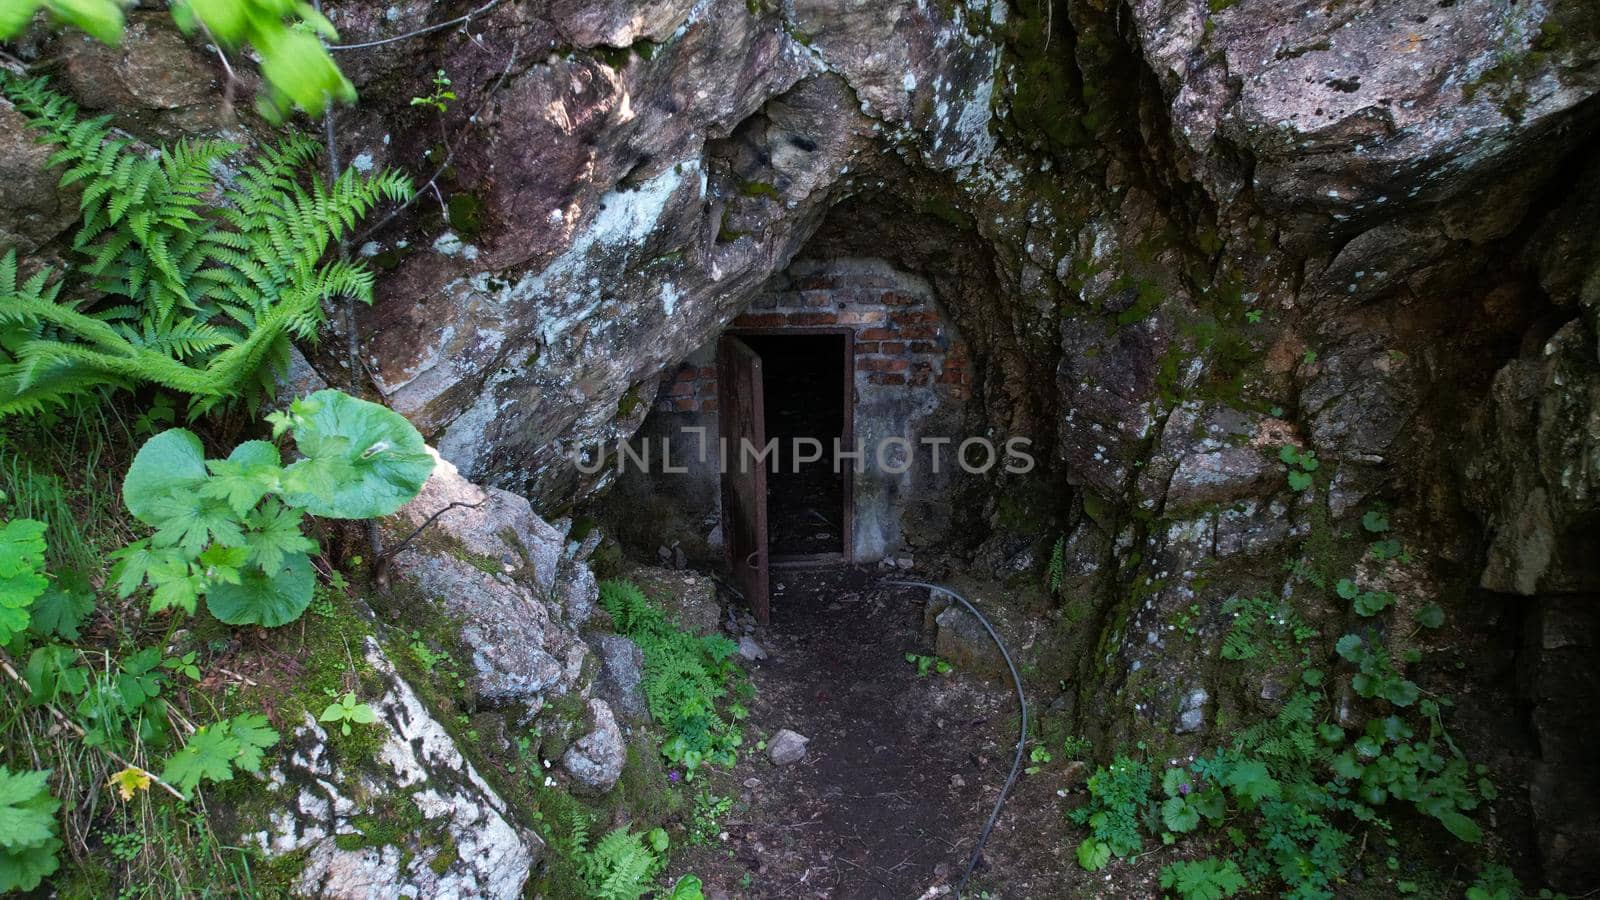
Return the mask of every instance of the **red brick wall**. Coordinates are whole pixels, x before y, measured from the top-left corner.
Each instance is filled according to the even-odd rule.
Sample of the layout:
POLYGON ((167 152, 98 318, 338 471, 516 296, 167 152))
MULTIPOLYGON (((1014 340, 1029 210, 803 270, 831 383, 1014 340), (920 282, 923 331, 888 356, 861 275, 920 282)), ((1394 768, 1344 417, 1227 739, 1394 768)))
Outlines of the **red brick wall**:
MULTIPOLYGON (((970 396, 971 384, 967 346, 941 318, 927 290, 906 279, 898 279, 879 273, 841 272, 809 274, 795 280, 787 289, 760 295, 750 310, 731 321, 729 329, 780 329, 788 327, 850 327, 854 333, 857 384, 934 389, 943 400, 962 401, 970 396)), ((664 412, 715 412, 717 405, 715 367, 687 361, 663 373, 655 408, 664 412)))

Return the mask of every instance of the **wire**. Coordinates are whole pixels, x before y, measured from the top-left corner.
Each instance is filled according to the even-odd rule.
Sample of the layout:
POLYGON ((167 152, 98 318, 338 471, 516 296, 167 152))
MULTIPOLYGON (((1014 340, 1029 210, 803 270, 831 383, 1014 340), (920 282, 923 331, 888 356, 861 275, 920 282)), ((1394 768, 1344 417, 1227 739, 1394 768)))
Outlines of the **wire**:
POLYGON ((905 580, 888 580, 889 584, 920 587, 946 594, 960 603, 977 618, 1002 654, 1014 683, 1021 712, 1021 721, 1014 762, 1009 774, 998 796, 993 810, 982 830, 964 872, 956 885, 955 891, 958 898, 977 864, 984 846, 997 820, 1005 800, 1021 769, 1028 730, 1028 709, 1020 676, 1010 654, 993 627, 974 605, 952 590, 943 586, 925 582, 905 580))
POLYGON ((492 0, 482 6, 454 19, 421 28, 401 35, 354 44, 334 45, 327 45, 328 51, 347 51, 372 48, 412 38, 468 22, 475 17, 481 16, 500 4, 504 0, 492 0))

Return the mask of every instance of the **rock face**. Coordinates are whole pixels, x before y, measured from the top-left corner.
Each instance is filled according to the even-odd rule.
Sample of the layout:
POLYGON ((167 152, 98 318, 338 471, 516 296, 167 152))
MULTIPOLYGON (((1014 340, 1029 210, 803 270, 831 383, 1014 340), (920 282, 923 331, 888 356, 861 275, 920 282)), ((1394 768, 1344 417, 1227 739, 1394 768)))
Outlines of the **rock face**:
POLYGON ((594 606, 596 589, 588 569, 566 555, 564 535, 536 516, 525 499, 495 488, 484 489, 462 478, 453 465, 441 459, 419 495, 397 513, 390 531, 396 541, 440 513, 410 547, 393 558, 393 580, 438 604, 447 615, 459 623, 460 640, 471 653, 474 690, 488 703, 520 703, 536 714, 548 696, 575 692, 587 649, 576 633, 594 606))
MULTIPOLYGON (((1255 595, 1295 601, 1327 639, 1343 632, 1345 610, 1316 607, 1291 575, 1336 533, 1366 541, 1361 515, 1381 511, 1404 546, 1439 574, 1430 589, 1455 614, 1480 601, 1543 616, 1600 590, 1592 537, 1600 523, 1600 136, 1600 14, 1585 0, 1224 3, 1074 0, 1052 4, 702 0, 581 3, 498 5, 469 29, 433 32, 396 52, 340 54, 364 101, 339 115, 340 156, 356 168, 391 164, 428 176, 441 127, 455 149, 436 198, 362 240, 381 277, 360 333, 369 388, 419 424, 448 462, 392 527, 396 537, 457 501, 391 568, 396 584, 444 610, 469 652, 473 693, 490 706, 538 711, 560 696, 582 711, 567 769, 582 783, 605 784, 625 686, 585 694, 583 627, 596 593, 579 551, 533 511, 565 511, 604 480, 574 466, 640 427, 661 376, 721 332, 784 274, 869 254, 920 280, 966 344, 971 391, 954 431, 1030 438, 1044 450, 1038 473, 962 482, 941 534, 918 535, 966 554, 987 547, 1016 576, 1061 534, 1061 595, 1080 633, 1078 717, 1113 740, 1181 731, 1192 750, 1229 714, 1263 715, 1276 691, 1233 685, 1216 670, 1228 599, 1255 595), (459 98, 443 113, 412 105, 437 67, 448 71, 459 98), (1291 487, 1282 447, 1320 460, 1312 482, 1291 487), (1019 496, 1045 512, 1018 517, 1019 496)), ((68 88, 144 140, 216 130, 217 75, 208 57, 136 12, 125 50, 56 38, 18 48, 26 61, 61 58, 68 88)), ((1554 709, 1585 701, 1544 686, 1526 697, 1548 713, 1528 728, 1543 751, 1533 797, 1546 871, 1578 887, 1589 824, 1550 787, 1574 779, 1587 731, 1554 709)), ((72 208, 9 108, 0 107, 0 239, 43 259, 63 254, 72 208)), ((351 43, 403 33, 437 20, 432 4, 341 3, 330 15, 351 43)), ((690 628, 715 632, 723 615, 708 579, 671 572, 690 628)), ((955 611, 940 614, 940 633, 979 655, 987 639, 955 611)), ((1534 641, 1518 657, 1530 671, 1563 664, 1557 651, 1534 641)), ((350 381, 333 351, 306 351, 328 383, 350 381)), ((1593 646, 1593 623, 1581 617, 1569 645, 1593 646)))
POLYGON ((378 716, 379 742, 375 757, 358 765, 333 763, 327 734, 310 719, 293 733, 293 750, 269 775, 268 793, 285 804, 271 811, 269 829, 247 837, 271 855, 305 853, 305 864, 294 886, 302 895, 365 900, 403 896, 517 897, 544 848, 543 840, 508 821, 505 803, 463 756, 446 730, 432 716, 370 638, 363 655, 388 688, 370 704, 378 716), (395 815, 419 823, 391 842, 362 833, 363 822, 395 815))

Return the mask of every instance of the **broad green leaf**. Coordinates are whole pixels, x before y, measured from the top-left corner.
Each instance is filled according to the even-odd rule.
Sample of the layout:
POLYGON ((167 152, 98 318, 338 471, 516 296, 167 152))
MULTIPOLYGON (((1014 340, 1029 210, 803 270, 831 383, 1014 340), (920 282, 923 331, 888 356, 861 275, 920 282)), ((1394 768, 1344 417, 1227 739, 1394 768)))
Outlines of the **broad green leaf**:
POLYGON ((146 525, 159 526, 164 523, 155 506, 175 493, 196 493, 207 478, 203 447, 196 435, 184 429, 169 429, 148 440, 136 454, 123 483, 123 500, 130 512, 146 525))
POLYGON ((34 649, 24 670, 24 678, 30 690, 29 700, 36 705, 55 702, 63 695, 81 695, 87 688, 87 670, 77 664, 78 654, 73 648, 52 644, 34 649))
POLYGON ((1348 600, 1354 599, 1360 592, 1358 587, 1351 579, 1345 578, 1338 581, 1336 585, 1336 593, 1340 598, 1348 600))
POLYGON ((1354 662, 1358 657, 1358 652, 1362 645, 1362 640, 1358 635, 1346 634, 1339 639, 1336 645, 1336 650, 1339 655, 1347 660, 1354 662))
POLYGON ((245 522, 244 545, 248 552, 248 562, 268 571, 274 570, 281 566, 286 555, 296 553, 312 553, 318 549, 317 543, 302 532, 301 525, 303 514, 300 510, 287 508, 273 498, 250 513, 245 522))
POLYGON ((1257 760, 1246 760, 1238 764, 1228 773, 1227 782, 1236 797, 1252 805, 1268 799, 1276 799, 1281 793, 1280 785, 1268 772, 1264 764, 1257 760))
POLYGON ((682 876, 677 880, 667 900, 705 900, 702 881, 696 876, 691 874, 682 876))
POLYGON ((95 608, 94 590, 80 573, 68 573, 61 576, 33 601, 29 630, 42 637, 58 636, 67 640, 77 640, 82 623, 95 608))
POLYGON ((417 495, 435 465, 420 434, 403 416, 383 406, 364 401, 335 390, 321 390, 293 404, 295 446, 305 456, 284 471, 283 491, 286 502, 306 509, 310 514, 330 518, 359 519, 390 515, 417 495))
POLYGON ((230 780, 233 775, 233 761, 243 751, 240 743, 229 731, 225 722, 198 728, 182 749, 167 759, 161 778, 186 794, 192 793, 202 780, 217 782, 230 780))
POLYGON ((9 643, 15 634, 26 629, 31 621, 30 609, 36 599, 50 587, 49 581, 41 571, 45 547, 45 524, 31 519, 16 519, 5 524, 0 530, 0 644, 9 643))
POLYGON ((265 716, 255 713, 246 713, 234 717, 226 722, 230 735, 239 743, 240 749, 234 761, 235 767, 243 771, 256 772, 260 770, 263 757, 263 751, 275 745, 280 737, 279 733, 270 727, 265 716))
POLYGON ((1111 857, 1110 847, 1105 842, 1099 841, 1091 837, 1083 840, 1078 846, 1076 852, 1077 859, 1081 867, 1088 871, 1096 871, 1104 867, 1109 861, 1111 857))
POLYGON ((206 463, 212 477, 200 488, 203 496, 224 500, 237 516, 244 517, 267 493, 276 488, 282 471, 278 451, 273 445, 264 441, 254 440, 239 444, 226 460, 213 460, 206 463))
POLYGON ((1364 514, 1361 521, 1364 529, 1369 532, 1374 533, 1383 533, 1389 529, 1388 517, 1383 514, 1376 511, 1370 511, 1364 514))
POLYGON ((61 804, 48 793, 49 770, 13 773, 4 766, 0 766, 0 847, 19 848, 40 845, 55 835, 55 812, 61 804))
POLYGON ((1288 474, 1288 483, 1291 489, 1297 492, 1302 492, 1308 489, 1312 485, 1313 481, 1312 476, 1306 473, 1291 470, 1288 474))
POLYGON ((0 578, 35 572, 43 567, 45 523, 30 519, 16 519, 6 523, 0 530, 0 578))
POLYGON ((1371 591, 1362 593, 1355 599, 1354 608, 1359 615, 1366 616, 1374 616, 1392 604, 1395 598, 1392 593, 1385 591, 1371 591))
POLYGON ((46 4, 53 16, 68 24, 75 26, 103 43, 114 47, 120 44, 124 28, 123 11, 121 5, 113 0, 46 0, 46 4))
POLYGON ((1444 623, 1445 613, 1437 603, 1431 603, 1415 611, 1414 618, 1416 622, 1426 628, 1437 629, 1444 623))
POLYGON ((216 618, 225 623, 236 625, 257 624, 267 627, 277 627, 297 620, 312 600, 315 581, 314 573, 308 557, 302 553, 285 556, 281 567, 271 572, 252 566, 242 570, 239 584, 219 584, 212 587, 206 594, 207 607, 216 618))
POLYGON ((229 546, 241 546, 244 541, 239 519, 225 502, 205 497, 194 490, 172 494, 152 502, 149 508, 152 515, 158 517, 158 529, 151 539, 154 545, 160 547, 176 546, 190 557, 198 556, 213 542, 229 546))
POLYGON ((1162 788, 1167 797, 1180 797, 1182 786, 1190 782, 1191 777, 1186 769, 1170 767, 1163 773, 1162 788))
POLYGON ((1474 821, 1458 812, 1452 811, 1444 811, 1437 814, 1437 817, 1444 827, 1460 840, 1470 843, 1479 843, 1482 839, 1482 833, 1480 828, 1474 821))
POLYGON ((1199 825, 1200 815, 1198 811, 1182 797, 1169 797, 1161 806, 1162 822, 1168 830, 1180 834, 1189 832, 1199 825))
POLYGON ((29 25, 39 8, 43 5, 42 0, 8 0, 0 6, 0 40, 10 39, 18 34, 29 25))
POLYGON ((25 848, 13 849, 0 848, 0 893, 14 891, 30 891, 39 886, 45 878, 57 871, 59 865, 58 852, 63 845, 59 839, 52 838, 37 845, 25 848))

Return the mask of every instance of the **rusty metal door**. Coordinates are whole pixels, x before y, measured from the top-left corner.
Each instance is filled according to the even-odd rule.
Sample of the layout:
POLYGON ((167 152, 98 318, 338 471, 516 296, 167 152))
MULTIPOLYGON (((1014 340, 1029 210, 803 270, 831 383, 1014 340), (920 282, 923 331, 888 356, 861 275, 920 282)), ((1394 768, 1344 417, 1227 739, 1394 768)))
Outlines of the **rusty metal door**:
POLYGON ((719 344, 719 420, 725 455, 721 484, 724 541, 733 582, 744 595, 759 623, 770 625, 766 458, 760 454, 766 449, 761 358, 740 338, 724 335, 719 344))

